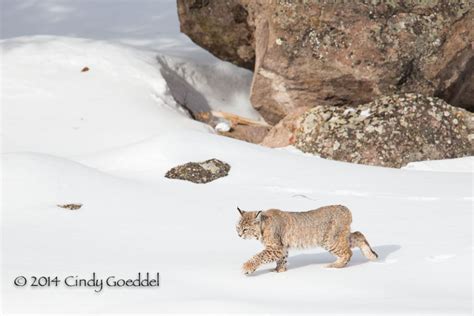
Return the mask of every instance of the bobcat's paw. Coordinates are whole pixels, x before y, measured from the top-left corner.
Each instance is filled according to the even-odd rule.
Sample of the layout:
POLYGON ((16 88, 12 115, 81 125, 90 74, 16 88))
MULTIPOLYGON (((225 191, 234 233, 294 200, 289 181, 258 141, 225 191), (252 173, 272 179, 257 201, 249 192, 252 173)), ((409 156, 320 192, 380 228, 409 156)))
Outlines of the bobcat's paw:
POLYGON ((251 274, 252 273, 256 270, 256 267, 254 263, 252 262, 247 262, 243 264, 242 269, 243 273, 247 275, 251 274))
POLYGON ((275 268, 275 272, 279 273, 287 271, 287 267, 285 266, 280 266, 282 267, 277 267, 275 268))
POLYGON ((340 269, 338 268, 344 268, 347 264, 348 263, 335 262, 330 264, 329 264, 324 267, 331 269, 334 268, 340 269))

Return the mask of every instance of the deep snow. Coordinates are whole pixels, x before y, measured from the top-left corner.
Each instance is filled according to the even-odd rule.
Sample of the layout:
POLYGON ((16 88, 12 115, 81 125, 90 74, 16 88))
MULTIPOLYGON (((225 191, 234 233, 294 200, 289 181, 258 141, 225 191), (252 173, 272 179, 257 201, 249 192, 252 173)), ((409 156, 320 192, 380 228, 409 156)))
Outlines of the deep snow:
POLYGON ((185 36, 178 33, 174 1, 123 0, 111 2, 62 0, 30 1, 2 1, 2 97, 2 308, 7 312, 297 312, 355 314, 376 313, 472 314, 472 159, 416 163, 403 170, 356 165, 317 158, 289 149, 270 149, 218 136, 206 126, 191 120, 175 101, 184 102, 195 109, 218 109, 260 119, 247 100, 251 73, 218 60, 191 43, 185 36), (236 206, 246 209, 265 209, 274 207, 292 211, 312 209, 327 204, 346 204, 353 212, 353 229, 364 233, 380 256, 378 262, 367 262, 357 250, 348 268, 337 270, 323 268, 333 257, 320 249, 290 252, 289 271, 279 274, 270 271, 273 265, 267 265, 250 277, 241 274, 241 264, 262 248, 258 242, 239 239, 234 229, 238 216, 236 206), (102 276, 134 277, 138 272, 160 272, 161 286, 153 289, 104 289, 100 294, 89 288, 16 288, 12 283, 16 276, 46 275, 91 277, 93 271, 102 276), (230 175, 204 186, 162 177, 169 168, 184 162, 204 160, 217 157, 232 165, 230 175), (84 203, 78 211, 63 210, 55 205, 64 203, 84 203), (79 71, 86 66, 91 69, 87 73, 79 71))

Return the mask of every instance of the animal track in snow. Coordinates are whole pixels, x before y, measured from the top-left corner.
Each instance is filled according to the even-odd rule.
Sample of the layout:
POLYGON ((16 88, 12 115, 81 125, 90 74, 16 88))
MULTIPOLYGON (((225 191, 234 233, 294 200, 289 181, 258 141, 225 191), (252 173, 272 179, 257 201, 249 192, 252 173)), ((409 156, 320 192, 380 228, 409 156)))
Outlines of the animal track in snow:
POLYGON ((433 262, 441 262, 452 258, 456 256, 455 254, 443 254, 441 255, 429 256, 425 258, 427 260, 433 262))
POLYGON ((398 259, 386 259, 382 261, 374 261, 371 263, 378 264, 393 264, 398 262, 398 259))

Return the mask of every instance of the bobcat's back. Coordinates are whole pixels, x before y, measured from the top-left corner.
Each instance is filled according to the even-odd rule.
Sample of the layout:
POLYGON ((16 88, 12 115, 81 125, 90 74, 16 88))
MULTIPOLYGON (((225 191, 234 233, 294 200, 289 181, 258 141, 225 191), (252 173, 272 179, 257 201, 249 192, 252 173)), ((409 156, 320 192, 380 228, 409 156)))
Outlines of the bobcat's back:
POLYGON ((340 205, 332 205, 305 212, 284 212, 280 210, 274 209, 266 211, 262 214, 262 242, 267 245, 275 244, 291 248, 305 248, 317 246, 328 248, 342 237, 350 235, 350 226, 352 219, 351 213, 347 207, 340 205))

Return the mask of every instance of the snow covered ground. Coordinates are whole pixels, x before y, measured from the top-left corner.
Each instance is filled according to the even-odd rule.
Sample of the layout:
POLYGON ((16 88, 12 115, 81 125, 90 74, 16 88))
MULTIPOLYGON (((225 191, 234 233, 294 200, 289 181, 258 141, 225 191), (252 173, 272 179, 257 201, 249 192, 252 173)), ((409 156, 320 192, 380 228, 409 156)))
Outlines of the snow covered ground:
POLYGON ((223 110, 258 119, 247 98, 252 74, 213 57, 179 33, 174 1, 131 0, 107 1, 50 0, 30 1, 2 0, 1 80, 2 128, 2 308, 4 312, 90 312, 233 312, 240 313, 263 312, 347 314, 472 314, 472 245, 473 158, 416 163, 402 170, 356 165, 322 159, 287 150, 266 148, 215 135, 206 125, 193 121, 174 99, 196 110, 207 109, 223 110), (241 275, 241 264, 262 248, 258 242, 239 239, 234 229, 238 216, 236 206, 246 209, 308 210, 327 204, 345 204, 353 211, 353 229, 364 232, 381 259, 368 263, 357 250, 348 268, 336 270, 323 268, 333 257, 320 249, 290 252, 288 272, 275 274, 270 264, 249 277, 241 275), (43 287, 14 287, 13 280, 19 276, 77 276, 89 279, 94 271, 99 276, 135 277, 138 272, 160 272, 160 288, 105 288, 98 294, 91 288, 43 287), (169 168, 184 162, 211 159, 222 159, 232 166, 229 176, 203 186, 162 177, 169 168), (83 208, 73 211, 57 208, 56 204, 83 203, 83 208))

